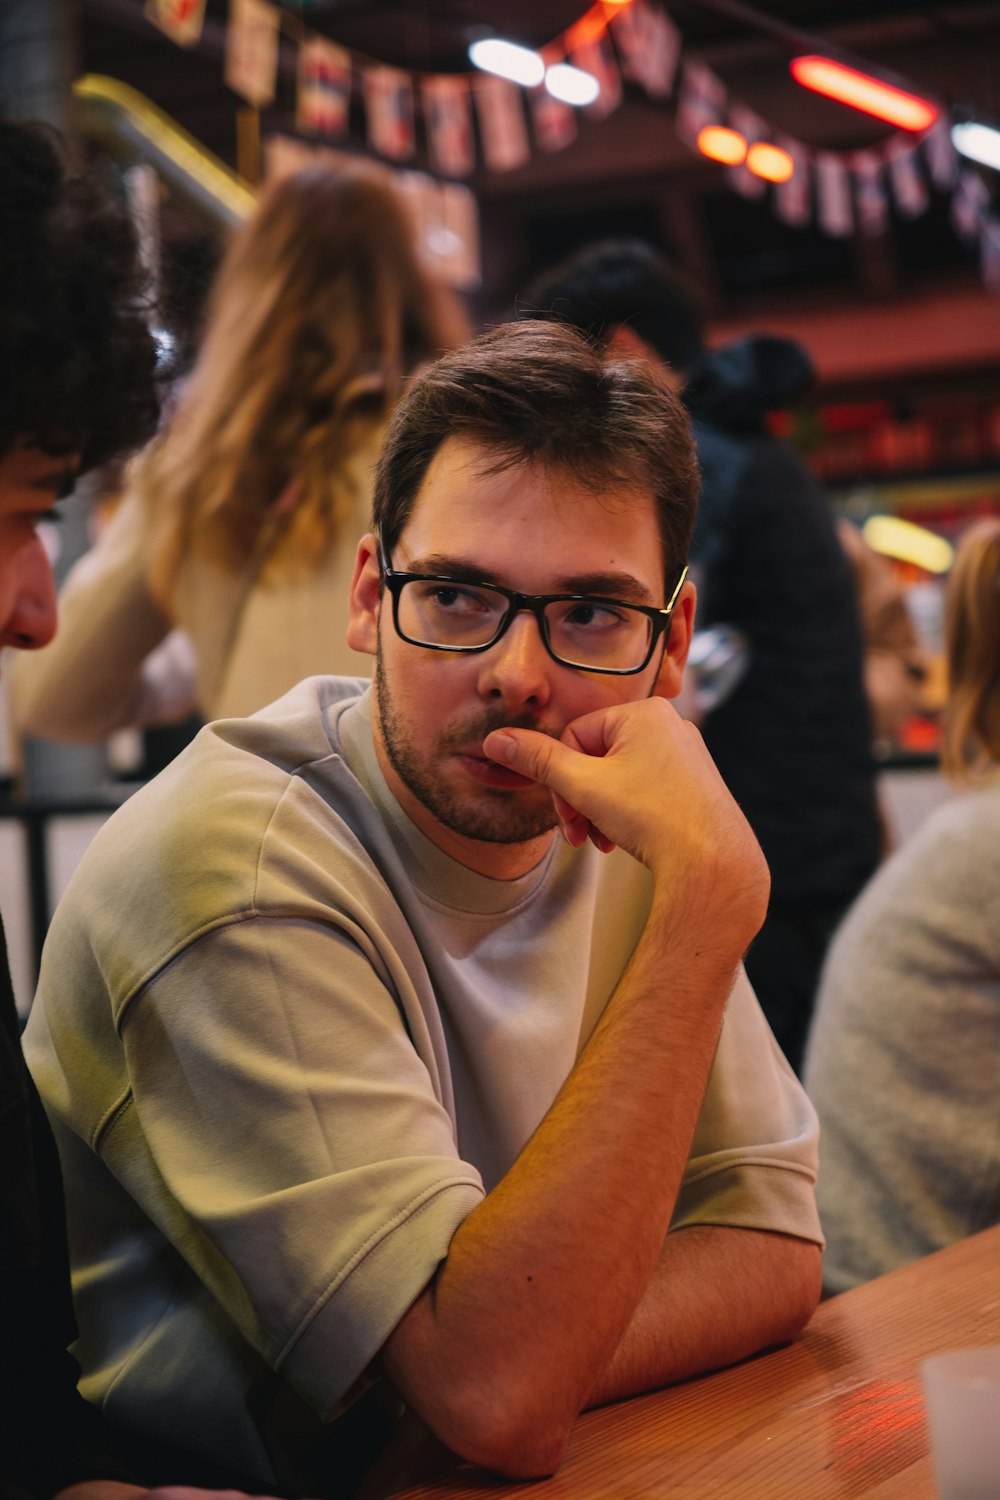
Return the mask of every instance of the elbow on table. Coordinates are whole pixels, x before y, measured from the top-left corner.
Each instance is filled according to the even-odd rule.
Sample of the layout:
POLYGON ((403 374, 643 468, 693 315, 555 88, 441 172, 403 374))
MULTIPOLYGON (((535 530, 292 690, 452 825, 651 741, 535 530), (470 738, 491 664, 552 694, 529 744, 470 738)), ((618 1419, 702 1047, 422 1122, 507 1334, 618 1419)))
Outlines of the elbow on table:
POLYGON ((513 1392, 487 1384, 474 1392, 456 1393, 442 1409, 425 1417, 437 1437, 462 1458, 512 1479, 523 1480, 544 1478, 553 1474, 562 1460, 576 1412, 560 1414, 553 1409, 553 1403, 534 1398, 528 1390, 513 1392))

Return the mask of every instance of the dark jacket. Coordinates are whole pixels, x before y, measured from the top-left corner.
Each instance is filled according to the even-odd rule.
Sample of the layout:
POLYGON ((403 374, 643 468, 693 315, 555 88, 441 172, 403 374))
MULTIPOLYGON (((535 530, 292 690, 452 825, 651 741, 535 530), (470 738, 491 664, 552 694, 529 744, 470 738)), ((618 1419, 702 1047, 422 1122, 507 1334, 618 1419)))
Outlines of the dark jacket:
POLYGON ((749 667, 731 695, 707 716, 702 727, 708 748, 758 836, 770 864, 774 901, 850 900, 876 867, 880 846, 869 715, 863 684, 861 627, 854 581, 826 498, 797 455, 767 433, 766 413, 789 406, 801 393, 813 373, 805 352, 788 340, 758 336, 704 355, 690 371, 684 398, 693 419, 702 473, 701 507, 692 556, 700 583, 698 625, 734 625, 749 640, 749 667))

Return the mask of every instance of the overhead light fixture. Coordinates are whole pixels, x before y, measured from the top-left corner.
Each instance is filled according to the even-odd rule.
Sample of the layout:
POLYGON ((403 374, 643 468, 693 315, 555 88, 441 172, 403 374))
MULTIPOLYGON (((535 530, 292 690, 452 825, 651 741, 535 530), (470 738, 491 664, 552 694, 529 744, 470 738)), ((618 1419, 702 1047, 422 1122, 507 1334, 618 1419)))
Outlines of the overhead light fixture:
POLYGON ((788 152, 768 142, 755 142, 749 146, 746 157, 746 166, 751 173, 767 181, 775 183, 783 183, 789 181, 794 174, 794 160, 788 152))
POLYGON ((895 559, 910 563, 931 573, 940 574, 948 571, 954 559, 954 549, 946 539, 928 529, 897 516, 879 514, 868 517, 862 528, 862 535, 872 549, 895 559))
POLYGON ((468 55, 471 61, 477 68, 526 87, 532 87, 542 83, 545 76, 545 65, 540 55, 531 49, 494 37, 478 39, 469 46, 468 55))
POLYGON ((595 101, 600 93, 600 85, 596 77, 586 71, 565 63, 550 65, 546 70, 544 76, 545 87, 552 96, 568 104, 576 106, 585 106, 595 101))
POLYGON ((747 141, 740 132, 724 126, 710 125, 702 128, 697 135, 696 142, 699 151, 711 159, 732 166, 741 164, 747 156, 747 141))
POLYGON ((1000 130, 978 122, 969 121, 955 124, 951 131, 951 138, 956 150, 968 158, 984 165, 1000 170, 1000 130))
POLYGON ((937 117, 937 108, 928 101, 877 78, 820 55, 794 57, 790 64, 792 75, 800 85, 902 129, 912 131, 928 129, 937 117))

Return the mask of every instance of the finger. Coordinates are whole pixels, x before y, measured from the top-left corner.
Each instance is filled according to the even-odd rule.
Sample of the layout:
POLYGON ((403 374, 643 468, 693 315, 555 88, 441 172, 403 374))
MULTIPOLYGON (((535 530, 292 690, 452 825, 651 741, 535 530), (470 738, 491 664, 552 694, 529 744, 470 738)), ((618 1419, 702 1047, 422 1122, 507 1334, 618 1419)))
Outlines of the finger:
POLYGON ((588 820, 563 798, 553 792, 552 799, 563 836, 570 845, 575 848, 580 847, 586 840, 589 835, 590 827, 588 820))
POLYGON ((580 753, 535 730, 505 728, 490 733, 483 741, 483 751, 490 758, 543 785, 571 800, 578 780, 580 753))

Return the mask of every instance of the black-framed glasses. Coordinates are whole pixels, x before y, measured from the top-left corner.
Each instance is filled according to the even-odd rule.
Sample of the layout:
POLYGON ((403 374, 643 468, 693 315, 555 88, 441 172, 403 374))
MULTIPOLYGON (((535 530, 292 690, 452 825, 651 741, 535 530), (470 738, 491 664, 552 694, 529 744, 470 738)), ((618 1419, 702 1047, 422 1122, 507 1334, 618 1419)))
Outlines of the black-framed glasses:
POLYGON ((688 571, 684 567, 666 607, 652 607, 596 595, 575 594, 529 595, 492 583, 445 576, 394 570, 390 565, 380 536, 379 553, 383 577, 392 597, 394 629, 403 641, 432 650, 468 653, 485 652, 500 640, 517 614, 526 610, 535 616, 546 651, 558 664, 597 673, 629 675, 641 672, 648 664, 659 639, 668 635, 672 613, 688 571))

